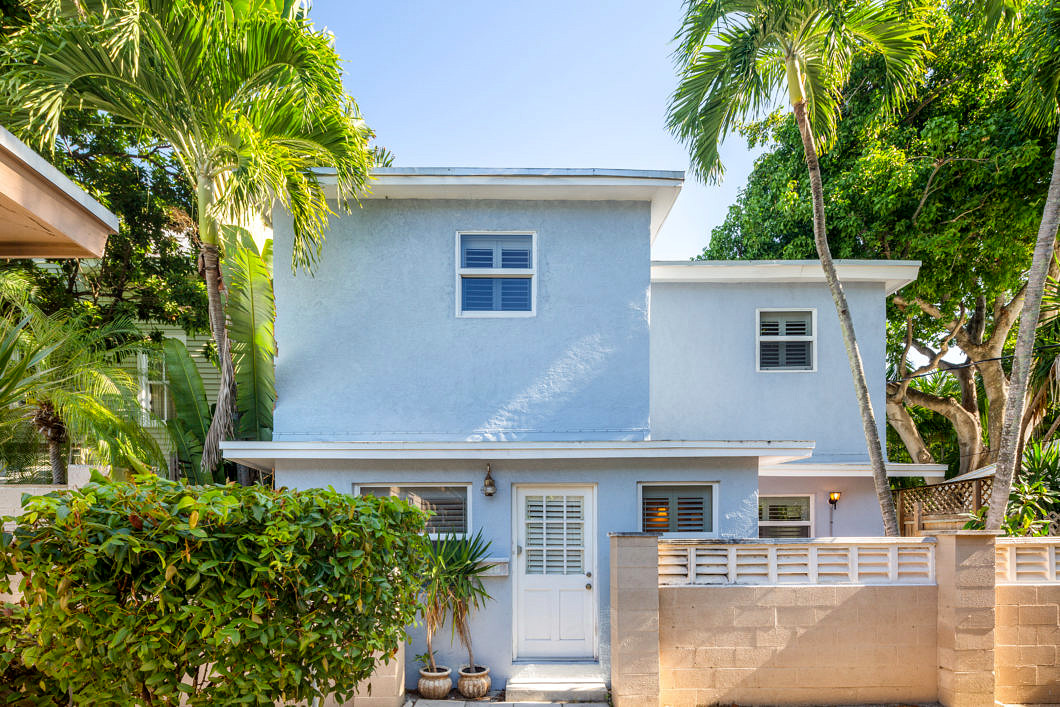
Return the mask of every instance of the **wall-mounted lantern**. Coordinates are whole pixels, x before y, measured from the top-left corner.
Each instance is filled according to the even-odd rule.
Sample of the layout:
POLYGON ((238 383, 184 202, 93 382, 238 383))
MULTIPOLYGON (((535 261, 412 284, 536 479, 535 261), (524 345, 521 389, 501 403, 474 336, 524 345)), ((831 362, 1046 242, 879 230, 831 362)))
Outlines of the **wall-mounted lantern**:
POLYGON ((487 463, 485 476, 482 488, 482 493, 488 497, 492 497, 496 492, 496 486, 491 473, 491 465, 487 463))

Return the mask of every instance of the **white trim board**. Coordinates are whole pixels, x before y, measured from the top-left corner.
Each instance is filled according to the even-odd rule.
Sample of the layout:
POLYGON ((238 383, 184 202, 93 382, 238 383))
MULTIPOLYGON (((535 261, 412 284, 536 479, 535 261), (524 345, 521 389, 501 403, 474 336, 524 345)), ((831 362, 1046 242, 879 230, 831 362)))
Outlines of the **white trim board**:
MULTIPOLYGON (((872 477, 872 468, 870 463, 833 463, 798 462, 789 464, 761 464, 758 476, 783 477, 872 477)), ((898 477, 909 477, 944 478, 948 466, 941 464, 919 464, 886 462, 887 476, 898 477)))
POLYGON ((739 441, 596 441, 574 442, 381 442, 225 441, 220 444, 225 459, 260 469, 274 469, 276 460, 314 460, 337 459, 366 460, 455 460, 665 458, 709 458, 758 457, 761 463, 778 463, 809 457, 814 447, 811 441, 772 440, 768 441, 743 440, 739 441))
MULTIPOLYGON (((359 200, 382 199, 465 199, 595 201, 641 201, 651 203, 650 238, 653 242, 677 198, 684 180, 683 171, 586 169, 427 168, 377 168, 373 172, 368 192, 356 195, 359 200)), ((334 199, 338 197, 334 171, 317 170, 327 198, 334 199)))
MULTIPOLYGON (((826 284, 824 273, 818 260, 775 261, 653 261, 651 265, 651 282, 658 283, 782 283, 826 284)), ((890 295, 916 279, 921 263, 916 261, 858 260, 835 260, 839 280, 845 283, 860 282, 878 282, 884 285, 886 295, 890 295)))

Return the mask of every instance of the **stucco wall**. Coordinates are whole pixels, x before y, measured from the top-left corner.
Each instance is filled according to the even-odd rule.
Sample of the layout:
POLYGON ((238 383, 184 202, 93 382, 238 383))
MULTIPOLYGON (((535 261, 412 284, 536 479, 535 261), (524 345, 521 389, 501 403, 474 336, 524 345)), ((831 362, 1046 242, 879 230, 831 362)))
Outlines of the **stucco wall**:
MULTIPOLYGON (((576 460, 494 461, 491 468, 498 492, 488 499, 480 492, 486 463, 476 461, 412 462, 380 462, 318 461, 307 463, 278 462, 276 485, 297 488, 331 486, 342 492, 351 492, 353 483, 387 482, 396 484, 424 482, 471 483, 471 527, 483 530, 485 537, 492 542, 491 556, 518 559, 512 551, 513 511, 513 484, 595 484, 597 520, 597 559, 596 563, 597 629, 601 667, 607 672, 610 663, 609 556, 608 532, 639 530, 637 483, 642 482, 718 481, 719 509, 718 528, 722 537, 754 537, 757 533, 755 460, 734 458, 718 460, 576 460)), ((471 622, 476 654, 490 666, 496 689, 502 687, 513 669, 512 568, 509 576, 485 578, 485 587, 494 598, 471 622)), ((422 632, 414 629, 406 666, 408 686, 412 687, 419 672, 413 658, 424 650, 422 632)), ((457 666, 467 661, 458 644, 448 647, 449 630, 437 639, 443 664, 457 666)))
MULTIPOLYGON (((277 399, 274 440, 443 439, 644 439, 648 424, 648 345, 647 297, 650 273, 648 202, 366 200, 351 214, 333 218, 322 259, 313 276, 293 275, 287 266, 276 268, 277 399), (537 315, 523 318, 460 318, 456 316, 456 232, 462 230, 532 230, 537 232, 537 315)), ((291 262, 291 217, 282 211, 274 215, 276 263, 291 262)))
POLYGON ((659 589, 659 628, 660 704, 677 706, 711 704, 822 704, 934 702, 936 695, 936 587, 821 586, 817 587, 676 587, 659 589))
POLYGON ((996 629, 995 633, 996 689, 995 697, 999 702, 1026 704, 1060 704, 1060 585, 1044 585, 999 585, 996 589, 996 629))
MULTIPOLYGON (((780 284, 776 283, 718 284, 653 283, 651 291, 651 428, 652 439, 791 439, 816 441, 814 461, 860 461, 866 458, 864 438, 847 360, 834 307, 826 284, 780 284), (817 372, 756 372, 756 308, 817 308, 817 372)), ((846 290, 882 436, 884 428, 885 356, 885 301, 883 284, 850 283, 846 290)))
POLYGON ((883 535, 882 518, 872 478, 856 477, 789 477, 759 476, 759 495, 813 494, 813 527, 810 537, 870 537, 883 535), (833 528, 829 529, 830 506, 828 499, 830 491, 840 491, 842 495, 833 515, 833 528))

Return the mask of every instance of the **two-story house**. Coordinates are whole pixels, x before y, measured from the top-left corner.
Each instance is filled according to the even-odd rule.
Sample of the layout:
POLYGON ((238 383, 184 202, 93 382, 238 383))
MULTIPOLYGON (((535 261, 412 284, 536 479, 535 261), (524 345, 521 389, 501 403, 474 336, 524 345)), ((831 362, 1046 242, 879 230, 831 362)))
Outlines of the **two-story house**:
MULTIPOLYGON (((609 676, 609 532, 639 531, 750 539, 763 534, 828 535, 820 519, 829 491, 841 490, 834 534, 878 534, 881 527, 846 361, 821 269, 814 263, 650 263, 650 246, 682 186, 682 172, 616 170, 392 169, 378 169, 372 191, 352 213, 333 218, 323 259, 313 277, 276 269, 277 400, 273 442, 225 442, 227 458, 275 472, 276 485, 297 488, 330 486, 348 493, 398 495, 433 511, 431 534, 484 532, 497 559, 486 587, 494 599, 472 621, 477 655, 492 668, 496 686, 542 661, 579 661, 609 676)), ((884 309, 886 296, 916 276, 916 263, 848 263, 842 265, 882 425, 884 392, 884 309)), ((292 240, 290 215, 274 213, 276 261, 289 260, 292 240)), ((448 665, 459 666, 459 650, 441 652, 448 665)))

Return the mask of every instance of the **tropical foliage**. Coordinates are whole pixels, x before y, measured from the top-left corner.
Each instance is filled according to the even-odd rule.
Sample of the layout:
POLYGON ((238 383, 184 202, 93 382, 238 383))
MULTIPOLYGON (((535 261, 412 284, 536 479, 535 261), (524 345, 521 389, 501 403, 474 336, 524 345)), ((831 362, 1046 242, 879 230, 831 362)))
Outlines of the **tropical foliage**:
MULTIPOLYGON (((1008 536, 1045 536, 1055 533, 1056 529, 1051 525, 1060 514, 1060 447, 1054 444, 1044 444, 1034 443, 1027 448, 1023 456, 1022 469, 1009 494, 1005 514, 1000 529, 1008 536)), ((986 527, 986 516, 989 508, 983 508, 969 519, 965 529, 982 529, 986 527)))
POLYGON ((421 600, 420 615, 425 628, 427 649, 421 660, 432 673, 437 671, 433 641, 437 632, 448 620, 453 632, 467 651, 469 670, 476 671, 470 628, 470 615, 491 598, 480 579, 488 567, 484 562, 489 553, 490 543, 484 540, 481 531, 468 538, 451 535, 429 542, 424 573, 421 580, 421 600))
POLYGON ((19 132, 47 146, 54 142, 63 113, 75 107, 105 113, 120 124, 140 130, 167 146, 195 197, 195 215, 209 306, 209 320, 221 364, 222 384, 202 456, 202 467, 211 468, 219 460, 218 443, 232 432, 235 413, 235 382, 221 294, 221 223, 249 224, 268 216, 275 200, 291 214, 294 236, 292 265, 308 269, 320 255, 329 206, 315 168, 333 169, 341 200, 363 188, 374 156, 367 144, 371 134, 343 87, 339 62, 330 34, 315 30, 296 3, 229 3, 204 0, 141 0, 127 3, 67 2, 40 3, 37 14, 7 43, 2 87, 19 132))
POLYGON ((742 121, 759 117, 776 105, 779 95, 786 93, 798 129, 810 185, 814 247, 835 305, 846 350, 886 534, 898 535, 897 518, 889 488, 881 443, 844 287, 837 277, 827 233, 819 150, 826 150, 835 138, 845 86, 858 56, 870 57, 881 66, 880 79, 874 87, 888 109, 902 105, 924 72, 926 28, 912 3, 814 0, 757 1, 733 0, 692 0, 686 4, 685 19, 677 35, 680 82, 671 101, 668 123, 671 131, 689 147, 694 172, 705 179, 716 179, 721 173, 719 142, 742 121))
POLYGON ((0 683, 27 700, 42 691, 33 672, 59 691, 63 703, 129 705, 274 704, 313 700, 333 692, 342 702, 374 669, 379 656, 388 661, 403 641, 417 609, 417 578, 423 573, 426 554, 423 513, 398 499, 350 496, 330 490, 272 491, 259 486, 187 486, 151 475, 137 477, 133 483, 108 482, 100 477, 81 490, 53 494, 30 501, 0 553, 0 576, 18 575, 24 602, 0 604, 0 683))
MULTIPOLYGON (((856 61, 843 93, 842 116, 832 148, 821 157, 830 243, 838 257, 922 261, 919 278, 894 298, 888 312, 892 385, 888 388, 888 420, 896 432, 890 458, 949 463, 954 474, 988 464, 996 454, 1008 392, 1009 368, 1001 358, 1010 350, 1014 328, 1023 306, 1023 275, 1029 263, 1052 161, 1053 139, 1024 118, 1015 108, 1026 66, 1011 35, 1020 25, 1007 28, 1005 34, 984 34, 983 4, 969 0, 935 4, 924 16, 931 29, 929 70, 911 90, 909 102, 894 114, 874 87, 884 78, 880 61, 869 58, 856 61)), ((702 258, 797 259, 814 257, 809 180, 804 170, 802 141, 793 119, 778 114, 743 129, 752 143, 769 145, 721 227, 715 229, 702 258)))

